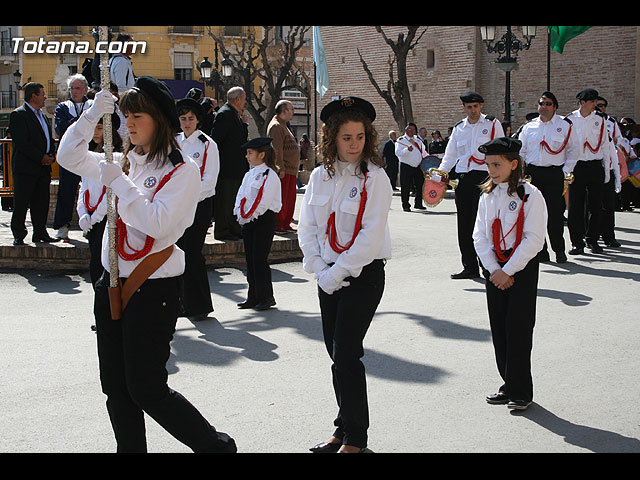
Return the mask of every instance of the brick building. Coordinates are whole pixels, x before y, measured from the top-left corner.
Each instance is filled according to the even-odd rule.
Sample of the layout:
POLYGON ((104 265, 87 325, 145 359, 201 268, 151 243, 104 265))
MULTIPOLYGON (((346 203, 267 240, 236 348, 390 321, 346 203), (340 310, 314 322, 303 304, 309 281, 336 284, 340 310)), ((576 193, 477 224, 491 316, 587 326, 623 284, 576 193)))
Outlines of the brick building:
MULTIPOLYGON (((416 125, 431 131, 437 129, 446 135, 446 130, 464 117, 458 96, 467 89, 477 90, 485 99, 484 112, 503 120, 505 89, 505 74, 492 63, 498 55, 488 53, 477 26, 430 26, 409 56, 407 73, 416 125)), ((576 93, 586 87, 596 88, 609 102, 608 113, 618 117, 629 116, 640 121, 640 80, 638 59, 640 26, 595 26, 567 43, 563 53, 550 52, 550 85, 559 102, 559 114, 566 114, 576 108, 576 93)), ((371 101, 378 112, 376 124, 382 142, 389 130, 398 128, 386 103, 376 92, 362 67, 358 54, 359 49, 381 87, 385 89, 388 76, 387 60, 391 50, 372 26, 321 26, 320 30, 327 60, 330 78, 330 91, 317 101, 317 112, 336 95, 356 95, 371 101)), ((516 128, 523 123, 526 113, 537 111, 538 95, 547 88, 547 27, 539 26, 530 48, 518 54, 518 68, 511 72, 512 125, 516 128)), ((395 40, 399 32, 406 32, 406 26, 382 27, 388 37, 395 40)), ((502 37, 507 27, 497 27, 496 38, 502 37)), ((511 27, 518 38, 523 39, 520 27, 511 27)))

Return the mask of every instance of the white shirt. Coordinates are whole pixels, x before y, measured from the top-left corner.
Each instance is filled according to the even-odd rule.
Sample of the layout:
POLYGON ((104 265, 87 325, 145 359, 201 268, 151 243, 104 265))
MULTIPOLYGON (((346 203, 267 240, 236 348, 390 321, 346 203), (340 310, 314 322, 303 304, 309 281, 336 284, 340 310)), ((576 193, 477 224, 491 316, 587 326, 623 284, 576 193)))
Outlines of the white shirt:
POLYGON ((219 151, 217 145, 210 137, 199 130, 195 130, 188 138, 183 131, 177 135, 176 139, 181 148, 182 152, 194 160, 201 170, 206 150, 206 162, 204 170, 201 175, 201 192, 198 200, 201 201, 215 194, 215 189, 220 168, 220 164, 219 151))
POLYGON ((103 187, 102 183, 98 180, 86 177, 82 177, 78 196, 76 209, 79 217, 89 213, 85 205, 85 192, 88 191, 89 193, 88 205, 96 209, 90 214, 90 222, 92 226, 98 223, 104 219, 107 213, 107 205, 108 205, 106 192, 102 196, 103 187))
POLYGON ((609 174, 612 150, 610 148, 611 143, 606 126, 606 120, 602 113, 595 111, 584 118, 578 109, 566 116, 573 122, 574 130, 578 133, 579 147, 579 161, 601 160, 605 171, 605 183, 609 182, 609 174), (596 151, 594 152, 587 146, 587 142, 596 151))
POLYGON ((428 156, 427 149, 422 140, 419 136, 408 137, 407 133, 396 139, 395 146, 395 153, 401 163, 404 163, 413 167, 418 167, 422 161, 422 159, 428 156))
POLYGON ((131 89, 135 84, 135 79, 132 68, 131 60, 123 55, 121 54, 116 54, 109 60, 110 76, 111 80, 117 85, 119 94, 121 94, 125 91, 131 89))
MULTIPOLYGON (((160 251, 169 246, 174 245, 173 252, 167 261, 149 277, 153 279, 178 276, 184 272, 184 252, 174 244, 193 222, 200 188, 200 174, 196 163, 186 155, 182 155, 184 162, 174 173, 170 180, 154 195, 157 185, 174 167, 169 160, 161 168, 156 160, 147 164, 147 156, 129 152, 130 170, 129 175, 123 175, 111 182, 111 188, 118 198, 118 212, 127 229, 128 244, 135 250, 141 250, 148 235, 155 239, 150 254, 160 251)), ((100 170, 99 163, 104 157, 104 153, 92 152, 88 150, 88 143, 94 134, 95 124, 82 115, 78 121, 71 125, 61 140, 58 151, 58 160, 63 167, 83 177, 100 181, 100 170)), ((127 261, 118 256, 119 276, 126 278, 143 259, 127 261)), ((108 234, 103 236, 102 253, 102 264, 106 270, 110 272, 108 234)), ((122 164, 124 153, 113 152, 113 162, 122 164)), ((130 249, 125 246, 125 252, 132 253, 130 249)))
POLYGON ((579 136, 571 124, 555 113, 552 118, 545 122, 538 117, 525 124, 517 138, 523 143, 519 153, 525 163, 542 167, 553 166, 562 166, 565 174, 571 173, 579 157, 579 136), (543 146, 543 141, 548 145, 548 149, 543 146), (552 153, 548 150, 556 152, 561 151, 556 154, 552 153))
POLYGON ((468 117, 457 124, 454 128, 450 137, 441 163, 439 169, 449 173, 455 166, 455 171, 459 173, 466 173, 472 170, 488 171, 484 162, 485 156, 477 150, 479 146, 493 139, 505 136, 501 123, 497 119, 481 114, 477 122, 473 124, 468 121, 468 117))
MULTIPOLYGON (((478 210, 473 235, 475 249, 484 267, 491 273, 501 268, 499 264, 494 250, 492 226, 495 219, 499 217, 502 224, 502 235, 506 234, 505 243, 500 245, 503 250, 512 249, 516 239, 516 227, 511 230, 516 223, 522 202, 517 193, 510 197, 507 192, 508 183, 500 183, 492 192, 482 194, 479 201, 478 210)), ((545 200, 540 191, 533 185, 527 182, 522 182, 525 188, 525 193, 528 197, 524 204, 524 225, 522 238, 520 243, 508 261, 502 268, 504 272, 511 276, 525 267, 531 259, 537 255, 544 245, 547 225, 547 209, 545 200)))
POLYGON ((316 167, 312 173, 302 202, 298 227, 298 241, 303 254, 303 269, 309 273, 318 273, 326 268, 328 264, 335 263, 330 269, 332 277, 339 282, 348 276, 359 277, 363 267, 375 260, 391 258, 391 239, 387 220, 393 194, 389 178, 384 170, 368 161, 368 174, 366 186, 367 200, 362 219, 362 227, 350 248, 342 253, 335 252, 329 244, 326 233, 328 221, 332 212, 336 212, 335 221, 338 242, 342 245, 347 244, 352 238, 359 208, 364 176, 359 169, 357 175, 355 163, 334 162, 335 172, 331 178, 323 166, 316 167))
POLYGON ((268 210, 271 210, 276 213, 280 211, 282 205, 281 198, 281 186, 278 174, 264 163, 254 167, 244 174, 242 183, 237 193, 234 209, 233 211, 237 218, 239 224, 246 224, 256 219, 268 210), (245 218, 241 215, 241 203, 243 198, 246 198, 243 209, 246 214, 252 207, 257 198, 258 194, 264 182, 263 193, 261 199, 253 213, 249 217, 245 218))

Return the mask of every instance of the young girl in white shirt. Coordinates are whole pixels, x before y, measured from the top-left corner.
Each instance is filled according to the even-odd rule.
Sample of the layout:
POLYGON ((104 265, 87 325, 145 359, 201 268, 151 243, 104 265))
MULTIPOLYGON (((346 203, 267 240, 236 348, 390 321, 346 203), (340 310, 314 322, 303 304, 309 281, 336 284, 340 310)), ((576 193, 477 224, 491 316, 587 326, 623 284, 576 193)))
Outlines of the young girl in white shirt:
POLYGON ((204 117, 204 110, 198 102, 190 98, 180 99, 176 104, 180 126, 182 130, 176 137, 182 153, 190 157, 198 165, 201 179, 197 206, 193 224, 187 228, 177 244, 185 253, 185 271, 183 275, 182 307, 181 316, 185 316, 194 321, 204 320, 214 310, 207 270, 206 262, 202 252, 213 215, 213 200, 220 166, 219 153, 216 143, 198 128, 200 122, 204 117))
POLYGON ((246 157, 251 168, 244 176, 236 197, 234 212, 241 227, 247 267, 247 279, 249 287, 246 301, 238 304, 241 309, 252 308, 259 310, 266 310, 275 305, 271 275, 271 271, 268 260, 276 225, 276 214, 282 207, 280 179, 276 171, 274 153, 270 137, 259 137, 246 143, 241 147, 246 150, 246 157))
POLYGON ((129 136, 123 153, 113 152, 113 162, 105 161, 105 153, 88 151, 88 143, 100 118, 114 112, 114 97, 105 89, 97 93, 93 105, 67 131, 59 144, 58 159, 61 165, 79 175, 99 180, 113 191, 117 199, 117 263, 121 289, 121 305, 110 302, 109 234, 103 237, 102 262, 106 272, 96 284, 94 306, 101 383, 119 452, 146 452, 145 412, 177 439, 196 452, 236 452, 235 441, 226 434, 217 431, 188 400, 168 386, 166 364, 170 354, 170 342, 175 331, 179 302, 179 278, 184 271, 184 252, 174 244, 193 221, 200 185, 199 171, 192 159, 181 154, 175 138, 179 124, 174 98, 165 84, 151 77, 143 76, 137 79, 134 87, 120 96, 119 107, 125 116, 129 136))
POLYGON ((486 397, 489 404, 506 404, 509 409, 525 409, 532 403, 533 387, 531 372, 531 351, 536 312, 537 287, 539 271, 538 253, 543 247, 546 233, 547 217, 546 203, 540 191, 534 186, 523 180, 523 163, 518 153, 522 145, 520 141, 507 137, 501 137, 481 145, 478 150, 485 154, 489 177, 481 186, 482 191, 473 236, 475 249, 481 261, 486 282, 486 292, 491 331, 498 370, 504 382, 497 392, 486 397))
MULTIPOLYGON (((89 267, 91 283, 94 287, 104 270, 101 261, 102 240, 107 220, 106 216, 107 210, 106 187, 98 180, 82 176, 76 207, 79 220, 79 225, 88 241, 90 254, 90 263, 89 267)), ((104 137, 104 126, 101 118, 95 128, 94 134, 89 144, 89 150, 103 153, 104 137)), ((118 131, 120 127, 120 118, 116 112, 111 117, 113 151, 122 153, 123 143, 118 131)))
POLYGON ((356 97, 347 97, 330 103, 321 111, 322 139, 318 147, 321 165, 312 172, 301 207, 298 229, 299 243, 304 256, 303 265, 306 272, 315 274, 318 284, 318 291, 325 346, 333 363, 331 368, 334 388, 338 404, 338 413, 334 423, 336 429, 328 440, 311 448, 314 453, 340 452, 344 453, 367 452, 369 419, 365 372, 361 359, 364 354, 363 341, 383 294, 385 280, 384 265, 391 256, 391 243, 387 219, 392 197, 392 188, 377 147, 377 134, 373 124, 376 114, 371 103, 356 97))

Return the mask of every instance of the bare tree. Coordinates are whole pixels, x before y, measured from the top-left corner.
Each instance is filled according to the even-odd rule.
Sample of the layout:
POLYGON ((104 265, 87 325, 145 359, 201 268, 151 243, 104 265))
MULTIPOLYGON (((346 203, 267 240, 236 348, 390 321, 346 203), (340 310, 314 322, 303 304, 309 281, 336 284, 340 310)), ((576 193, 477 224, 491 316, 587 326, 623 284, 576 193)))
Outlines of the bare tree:
POLYGON ((392 51, 388 58, 388 78, 386 84, 386 89, 382 89, 374 77, 367 63, 358 48, 358 54, 363 67, 371 83, 379 94, 388 104, 399 129, 403 131, 407 124, 414 121, 410 91, 407 76, 407 61, 408 53, 415 47, 426 31, 427 27, 419 33, 420 26, 407 26, 406 37, 404 32, 399 33, 395 42, 386 35, 381 26, 375 26, 376 30, 383 38, 392 51), (395 77, 397 71, 397 80, 395 77))
POLYGON ((264 136, 269 122, 275 113, 275 106, 280 99, 283 89, 289 85, 291 78, 296 76, 297 68, 296 57, 299 51, 304 45, 304 36, 311 26, 291 26, 283 37, 275 42, 274 26, 264 26, 262 38, 258 39, 253 29, 239 41, 235 40, 225 43, 225 38, 217 35, 208 27, 208 35, 217 41, 223 58, 231 62, 234 73, 230 79, 225 79, 224 86, 226 90, 234 84, 242 86, 247 94, 247 102, 246 109, 252 117, 261 135, 264 136))

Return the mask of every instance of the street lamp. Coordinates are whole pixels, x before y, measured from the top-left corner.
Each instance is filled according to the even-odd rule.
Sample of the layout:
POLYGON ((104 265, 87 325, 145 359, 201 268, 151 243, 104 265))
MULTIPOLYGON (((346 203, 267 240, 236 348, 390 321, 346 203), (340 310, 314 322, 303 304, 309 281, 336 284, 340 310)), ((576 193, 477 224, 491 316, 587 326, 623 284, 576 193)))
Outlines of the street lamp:
MULTIPOLYGON (((222 84, 221 76, 218 70, 218 45, 216 41, 215 46, 215 66, 207 59, 209 58, 205 56, 203 61, 199 65, 201 74, 206 84, 214 86, 216 94, 216 99, 218 102, 220 95, 220 88, 222 84)), ((231 77, 233 73, 233 63, 228 59, 224 59, 221 63, 222 69, 222 77, 227 78, 231 77)))
POLYGON ((517 53, 522 50, 529 50, 532 41, 536 34, 536 26, 522 26, 522 32, 526 42, 519 39, 512 33, 511 26, 507 26, 507 31, 494 45, 496 30, 496 26, 480 26, 480 31, 482 39, 485 43, 489 53, 496 53, 500 56, 496 59, 496 66, 505 72, 506 76, 505 97, 505 122, 511 122, 510 93, 510 72, 517 66, 517 53), (512 58, 511 53, 516 55, 512 58))

